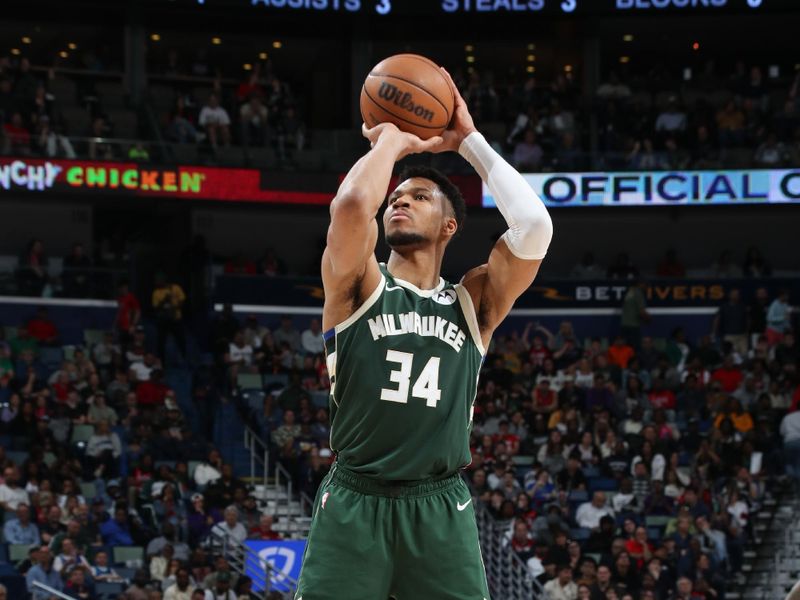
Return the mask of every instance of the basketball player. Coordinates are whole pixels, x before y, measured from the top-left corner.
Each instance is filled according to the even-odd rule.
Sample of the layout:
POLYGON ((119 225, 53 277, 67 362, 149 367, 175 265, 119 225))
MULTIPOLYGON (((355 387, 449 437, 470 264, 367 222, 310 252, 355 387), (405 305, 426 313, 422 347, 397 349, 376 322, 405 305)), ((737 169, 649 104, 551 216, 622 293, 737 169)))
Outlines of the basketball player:
POLYGON ((552 223, 545 207, 518 172, 499 156, 476 130, 465 103, 447 74, 456 98, 454 123, 442 136, 425 141, 385 123, 364 131, 373 148, 350 169, 333 202, 322 267, 325 296, 323 323, 331 390, 331 447, 338 457, 318 491, 296 600, 489 600, 470 491, 458 473, 471 461, 468 442, 479 370, 493 331, 508 313, 517 297, 532 284, 552 237, 552 223), (396 162, 410 153, 457 151, 469 161, 489 187, 509 228, 493 247, 487 263, 470 270, 457 285, 439 278, 444 250, 463 225, 466 207, 458 189, 441 173, 425 167, 410 168, 390 195, 383 219, 385 238, 392 251, 386 264, 377 263, 374 253, 378 232, 377 218, 396 162))

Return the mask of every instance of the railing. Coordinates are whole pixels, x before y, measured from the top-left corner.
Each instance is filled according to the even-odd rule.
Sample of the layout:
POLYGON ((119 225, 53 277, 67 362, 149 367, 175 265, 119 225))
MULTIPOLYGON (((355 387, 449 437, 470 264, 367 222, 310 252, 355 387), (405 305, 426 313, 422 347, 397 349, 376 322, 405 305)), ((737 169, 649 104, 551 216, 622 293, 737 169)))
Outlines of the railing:
POLYGON ((488 582, 494 600, 538 600, 544 598, 544 592, 540 583, 530 575, 526 565, 520 559, 510 548, 504 537, 504 529, 499 528, 497 523, 483 504, 478 502, 475 506, 482 554, 488 582))
POLYGON ((269 462, 269 447, 253 430, 245 425, 244 436, 244 446, 250 453, 250 479, 254 484, 260 474, 262 486, 266 486, 268 482, 269 462))
MULTIPOLYGON (((33 587, 37 589, 64 600, 74 600, 74 597, 65 594, 45 584, 38 581, 33 581, 33 587)), ((36 598, 36 596, 33 597, 36 598)))
POLYGON ((214 548, 218 550, 226 559, 233 570, 240 575, 246 575, 253 580, 253 588, 262 590, 250 592, 260 600, 266 600, 268 594, 277 592, 286 600, 290 600, 293 596, 293 591, 297 589, 297 581, 282 571, 276 570, 270 562, 262 558, 247 546, 238 542, 227 535, 220 535, 212 531, 209 536, 209 540, 214 548), (282 586, 290 589, 286 592, 273 589, 278 582, 282 586))

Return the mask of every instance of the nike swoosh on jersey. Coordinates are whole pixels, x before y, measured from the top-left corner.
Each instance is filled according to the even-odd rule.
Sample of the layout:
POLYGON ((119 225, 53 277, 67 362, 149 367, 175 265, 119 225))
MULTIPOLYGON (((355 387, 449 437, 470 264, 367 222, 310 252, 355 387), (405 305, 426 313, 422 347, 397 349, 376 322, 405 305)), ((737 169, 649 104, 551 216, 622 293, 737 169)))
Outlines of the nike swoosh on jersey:
POLYGON ((400 286, 391 286, 387 284, 385 287, 385 290, 388 291, 400 290, 403 288, 400 286))
POLYGON ((462 511, 472 502, 472 498, 469 499, 469 500, 462 504, 463 503, 457 503, 457 509, 458 511, 462 511))

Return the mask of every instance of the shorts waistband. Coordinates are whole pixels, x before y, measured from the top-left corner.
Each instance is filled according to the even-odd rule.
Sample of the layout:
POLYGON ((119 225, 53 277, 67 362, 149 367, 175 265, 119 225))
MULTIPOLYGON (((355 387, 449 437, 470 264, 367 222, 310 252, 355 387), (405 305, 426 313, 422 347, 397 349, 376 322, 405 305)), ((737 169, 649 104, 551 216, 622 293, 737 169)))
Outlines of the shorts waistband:
POLYGON ((414 480, 410 481, 384 480, 362 475, 349 470, 337 464, 333 465, 330 481, 361 493, 392 498, 417 498, 436 494, 455 487, 461 478, 459 473, 439 479, 414 480))

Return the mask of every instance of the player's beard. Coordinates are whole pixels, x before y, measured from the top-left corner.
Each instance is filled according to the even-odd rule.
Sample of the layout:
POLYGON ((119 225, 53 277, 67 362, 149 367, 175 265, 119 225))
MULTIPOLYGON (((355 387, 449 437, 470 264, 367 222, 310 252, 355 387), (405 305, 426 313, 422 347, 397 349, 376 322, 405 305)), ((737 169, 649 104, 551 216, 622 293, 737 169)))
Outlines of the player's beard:
POLYGON ((386 242, 391 248, 417 245, 421 244, 427 241, 427 238, 420 234, 415 232, 407 232, 398 231, 386 234, 385 239, 386 242))

